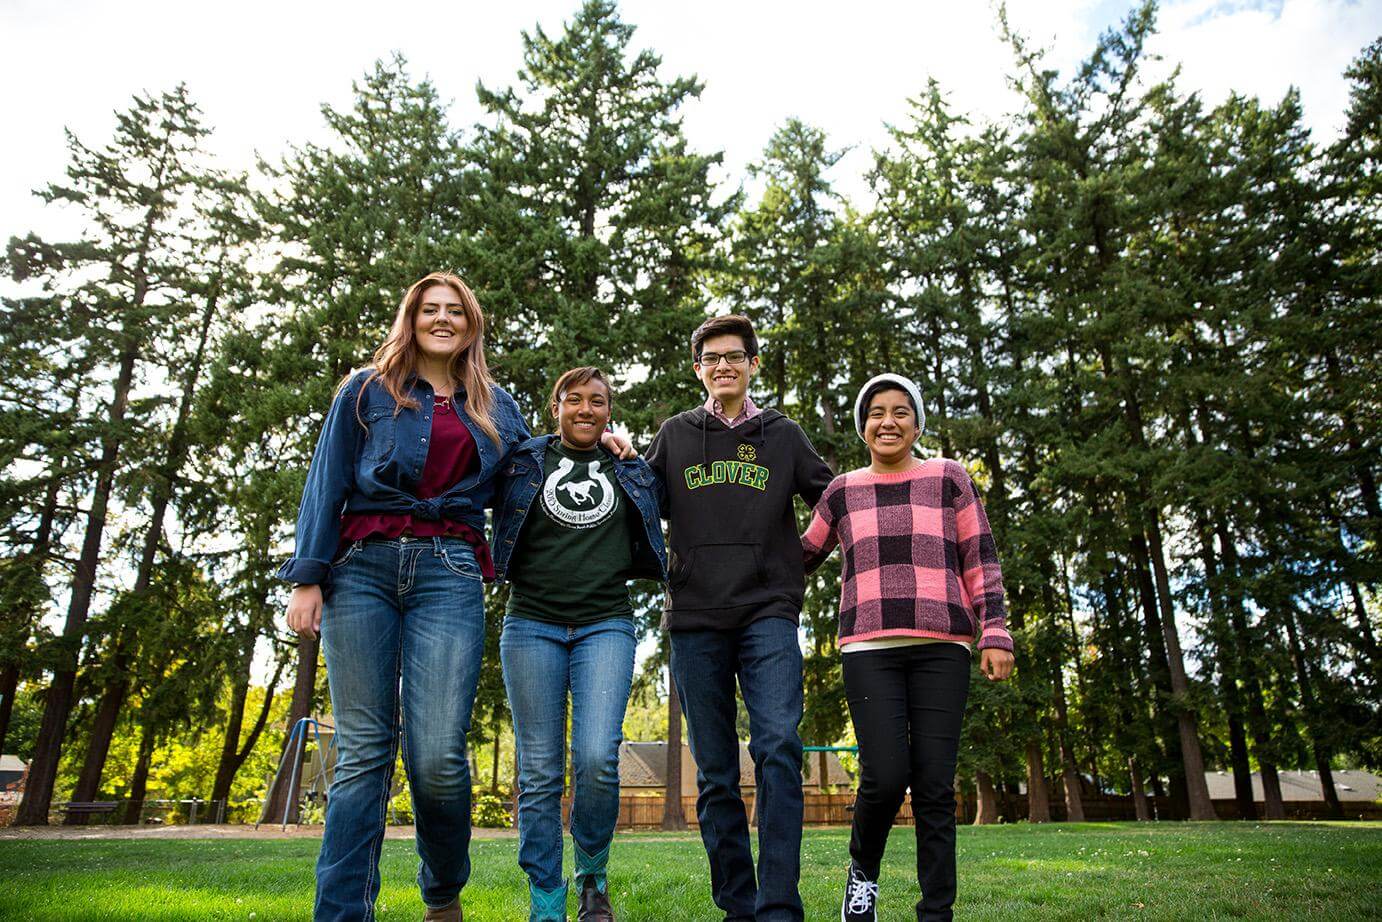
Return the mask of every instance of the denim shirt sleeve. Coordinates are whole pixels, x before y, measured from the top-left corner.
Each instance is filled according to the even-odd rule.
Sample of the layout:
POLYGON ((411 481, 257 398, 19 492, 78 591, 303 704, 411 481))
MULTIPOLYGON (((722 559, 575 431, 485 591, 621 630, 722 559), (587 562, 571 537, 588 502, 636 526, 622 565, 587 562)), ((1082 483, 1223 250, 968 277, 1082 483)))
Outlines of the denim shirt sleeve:
MULTIPOLYGON (((503 445, 495 476, 495 488, 486 504, 498 516, 506 499, 505 494, 507 477, 506 472, 516 449, 531 439, 531 433, 514 399, 500 388, 496 388, 496 393, 508 416, 508 425, 512 431, 512 438, 503 445)), ((501 440, 505 436, 503 424, 500 428, 501 440)))
POLYGON ((329 410, 310 465, 296 523, 295 554, 279 568, 278 578, 296 583, 323 585, 329 581, 331 563, 340 540, 340 518, 346 501, 354 488, 356 462, 360 452, 361 430, 354 412, 360 384, 357 377, 338 391, 329 410))

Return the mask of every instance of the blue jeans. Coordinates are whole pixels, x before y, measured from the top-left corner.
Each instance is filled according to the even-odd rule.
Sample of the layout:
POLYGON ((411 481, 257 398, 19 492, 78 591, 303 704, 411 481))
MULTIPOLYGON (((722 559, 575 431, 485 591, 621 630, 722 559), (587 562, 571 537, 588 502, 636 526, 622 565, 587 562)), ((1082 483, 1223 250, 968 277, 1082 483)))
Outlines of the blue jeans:
POLYGON ((571 750, 574 776, 571 833, 575 844, 588 855, 599 855, 611 842, 619 811, 619 752, 624 717, 632 680, 636 642, 632 619, 615 617, 589 624, 567 626, 518 617, 505 617, 500 643, 504 680, 512 712, 519 767, 518 825, 519 829, 519 862, 533 886, 549 891, 564 882, 561 802, 564 775, 567 694, 571 701, 571 750))
POLYGON ((455 899, 469 876, 471 783, 466 742, 478 680, 484 641, 482 581, 472 548, 459 538, 403 538, 355 542, 333 566, 332 593, 323 609, 321 633, 339 752, 326 810, 325 828, 317 869, 316 920, 371 920, 380 885, 378 868, 402 717, 404 764, 411 786, 420 867, 418 880, 424 904, 440 908, 455 899))
POLYGON ((768 617, 734 630, 672 631, 671 636, 671 669, 686 718, 691 751, 697 766, 697 818, 710 865, 713 900, 728 918, 778 922, 800 922, 804 916, 798 888, 803 811, 802 744, 797 731, 803 714, 802 663, 796 624, 784 618, 768 617), (737 676, 750 722, 749 751, 754 763, 759 834, 759 859, 756 879, 750 848, 747 817, 740 791, 739 742, 736 730, 735 680, 737 676))

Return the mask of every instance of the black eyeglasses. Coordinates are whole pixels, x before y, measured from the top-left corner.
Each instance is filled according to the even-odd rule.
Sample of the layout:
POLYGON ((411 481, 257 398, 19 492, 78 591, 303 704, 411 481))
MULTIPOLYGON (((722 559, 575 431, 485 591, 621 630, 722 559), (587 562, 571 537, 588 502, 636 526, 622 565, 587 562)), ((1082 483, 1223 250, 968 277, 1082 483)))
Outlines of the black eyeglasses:
POLYGON ((724 353, 703 352, 699 359, 699 364, 709 367, 713 367, 719 364, 722 359, 729 365, 741 365, 750 357, 748 352, 741 350, 736 350, 724 353))

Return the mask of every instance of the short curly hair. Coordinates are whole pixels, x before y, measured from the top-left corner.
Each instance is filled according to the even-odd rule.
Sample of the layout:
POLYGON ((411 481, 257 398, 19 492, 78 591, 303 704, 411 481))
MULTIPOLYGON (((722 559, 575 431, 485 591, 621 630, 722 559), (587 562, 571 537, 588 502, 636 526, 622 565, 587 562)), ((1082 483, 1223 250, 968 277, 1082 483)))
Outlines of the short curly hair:
POLYGON ((582 366, 565 371, 555 383, 550 396, 549 407, 555 409, 560 403, 564 394, 572 388, 583 385, 593 380, 598 381, 603 384, 608 396, 608 404, 612 410, 614 399, 614 392, 608 379, 599 368, 592 366, 582 366))

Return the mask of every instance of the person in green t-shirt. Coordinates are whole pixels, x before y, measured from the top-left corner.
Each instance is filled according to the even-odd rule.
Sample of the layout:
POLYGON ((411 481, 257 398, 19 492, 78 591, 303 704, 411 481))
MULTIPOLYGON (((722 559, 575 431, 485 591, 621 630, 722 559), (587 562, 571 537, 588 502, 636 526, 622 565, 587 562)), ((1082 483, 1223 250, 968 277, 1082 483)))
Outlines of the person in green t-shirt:
POLYGON ((511 707, 519 761, 519 862, 530 882, 530 922, 565 921, 567 892, 562 866, 562 795, 565 760, 566 705, 571 700, 571 749, 574 778, 571 821, 580 922, 614 922, 605 871, 619 807, 618 752, 633 673, 636 638, 627 582, 638 577, 665 581, 666 557, 659 516, 661 485, 644 460, 620 461, 599 446, 614 400, 608 381, 598 369, 584 366, 564 373, 555 384, 549 406, 560 433, 532 439, 517 447, 505 472, 492 542, 497 577, 512 584, 500 645, 505 684, 511 707))

